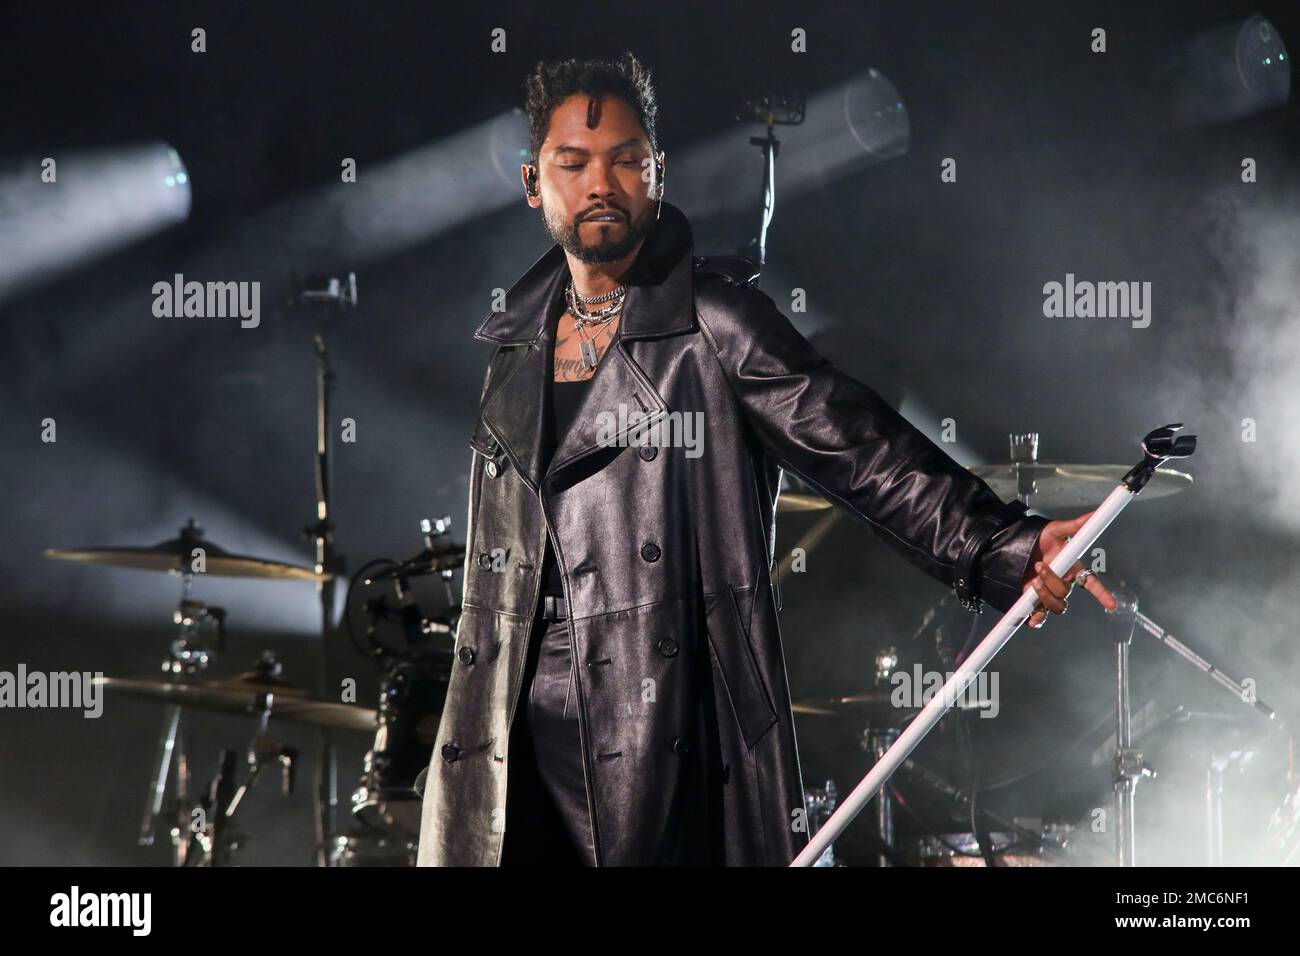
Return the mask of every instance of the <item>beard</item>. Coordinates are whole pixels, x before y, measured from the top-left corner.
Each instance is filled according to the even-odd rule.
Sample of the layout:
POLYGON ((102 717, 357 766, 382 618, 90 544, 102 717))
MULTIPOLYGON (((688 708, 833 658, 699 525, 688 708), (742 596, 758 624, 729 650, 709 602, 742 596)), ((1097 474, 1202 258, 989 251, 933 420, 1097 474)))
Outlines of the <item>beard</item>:
POLYGON ((598 238, 584 242, 581 236, 579 220, 568 220, 559 215, 554 215, 543 202, 542 211, 548 233, 564 250, 580 261, 588 263, 603 263, 619 261, 628 255, 648 233, 656 220, 654 204, 649 204, 640 217, 634 219, 627 215, 627 211, 619 207, 611 207, 617 212, 626 216, 627 227, 623 231, 623 238, 612 238, 607 230, 597 229, 598 238))

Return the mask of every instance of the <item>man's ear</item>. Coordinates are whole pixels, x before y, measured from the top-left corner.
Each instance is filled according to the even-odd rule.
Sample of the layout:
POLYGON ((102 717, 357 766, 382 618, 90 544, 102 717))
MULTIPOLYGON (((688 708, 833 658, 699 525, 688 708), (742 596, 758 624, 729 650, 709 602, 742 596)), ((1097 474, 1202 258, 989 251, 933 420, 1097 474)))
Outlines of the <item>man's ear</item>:
POLYGON ((538 181, 538 174, 536 165, 524 162, 521 166, 521 176, 528 204, 533 208, 538 208, 540 204, 540 191, 538 181))

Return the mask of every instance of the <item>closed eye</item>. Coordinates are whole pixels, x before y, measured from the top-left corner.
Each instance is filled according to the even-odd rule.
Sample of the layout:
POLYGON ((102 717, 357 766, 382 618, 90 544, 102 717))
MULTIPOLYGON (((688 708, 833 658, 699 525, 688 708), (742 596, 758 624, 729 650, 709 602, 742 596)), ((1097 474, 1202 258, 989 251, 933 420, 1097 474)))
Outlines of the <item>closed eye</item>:
MULTIPOLYGON (((635 159, 619 160, 617 164, 629 167, 636 167, 641 164, 635 159)), ((578 170, 583 168, 586 164, 562 164, 558 167, 565 170, 578 170)))

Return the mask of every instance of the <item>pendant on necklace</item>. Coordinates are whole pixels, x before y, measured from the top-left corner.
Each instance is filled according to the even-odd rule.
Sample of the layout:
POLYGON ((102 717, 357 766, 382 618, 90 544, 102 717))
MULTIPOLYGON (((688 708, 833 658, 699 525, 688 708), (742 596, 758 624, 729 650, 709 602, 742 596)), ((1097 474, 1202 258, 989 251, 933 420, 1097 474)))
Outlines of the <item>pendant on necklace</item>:
POLYGON ((593 369, 597 367, 598 363, 598 358, 593 340, 587 339, 583 339, 580 343, 580 350, 584 364, 589 368, 593 369))

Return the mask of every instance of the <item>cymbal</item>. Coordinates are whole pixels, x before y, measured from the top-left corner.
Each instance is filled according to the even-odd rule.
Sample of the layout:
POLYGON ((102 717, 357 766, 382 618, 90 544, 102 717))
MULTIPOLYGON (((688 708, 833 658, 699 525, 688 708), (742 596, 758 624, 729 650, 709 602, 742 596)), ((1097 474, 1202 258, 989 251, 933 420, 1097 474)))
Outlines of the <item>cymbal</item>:
POLYGON ((832 507, 831 503, 820 495, 801 493, 795 493, 782 491, 777 502, 777 514, 797 513, 826 510, 832 507))
POLYGON ((130 678, 98 676, 92 680, 112 693, 203 710, 256 716, 261 713, 260 701, 264 694, 271 694, 270 710, 271 718, 373 733, 377 724, 377 712, 373 709, 317 697, 285 680, 256 672, 247 672, 232 678, 195 678, 176 680, 161 678, 130 678))
MULTIPOLYGON (((1046 510, 1088 509, 1099 504, 1130 470, 1130 466, 1119 465, 1063 464, 1026 462, 971 467, 968 471, 983 479, 1003 501, 1013 501, 1019 496, 1022 474, 1032 483, 1031 506, 1039 511, 1046 510)), ((1171 468, 1158 468, 1141 494, 1147 498, 1165 497, 1186 490, 1194 481, 1190 474, 1171 468)), ((819 494, 782 492, 777 500, 778 515, 830 509, 833 505, 819 494)))
POLYGON ((891 691, 881 690, 855 695, 835 697, 807 698, 791 703, 794 714, 809 716, 851 716, 855 718, 865 718, 871 723, 883 726, 904 725, 920 708, 907 705, 896 706, 891 699, 891 691))
MULTIPOLYGON (((969 471, 987 482, 994 492, 1005 501, 1014 501, 1020 493, 1021 477, 1032 484, 1032 493, 1028 504, 1036 510, 1084 510, 1097 506, 1132 468, 1122 465, 1059 464, 1039 462, 1024 462, 971 467, 969 471)), ((1191 475, 1171 468, 1158 468, 1141 493, 1145 498, 1158 498, 1178 493, 1190 487, 1193 480, 1191 475)))
POLYGON ((204 538, 202 529, 196 527, 191 519, 190 524, 181 529, 180 536, 149 547, 99 547, 44 550, 47 558, 93 564, 181 574, 191 567, 195 548, 202 549, 204 566, 201 573, 217 576, 289 580, 322 581, 330 579, 333 574, 316 572, 315 568, 231 553, 204 538))
MULTIPOLYGON (((806 698, 792 703, 792 710, 797 715, 814 716, 851 717, 858 720, 864 720, 873 726, 888 727, 893 726, 904 727, 922 708, 909 703, 895 703, 892 698, 893 690, 877 690, 849 696, 816 698, 806 698)), ((957 702, 957 708, 980 709, 988 704, 987 700, 977 699, 969 701, 962 699, 957 702)))

